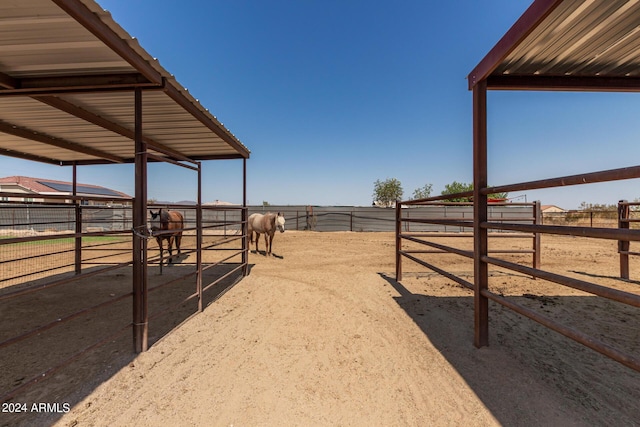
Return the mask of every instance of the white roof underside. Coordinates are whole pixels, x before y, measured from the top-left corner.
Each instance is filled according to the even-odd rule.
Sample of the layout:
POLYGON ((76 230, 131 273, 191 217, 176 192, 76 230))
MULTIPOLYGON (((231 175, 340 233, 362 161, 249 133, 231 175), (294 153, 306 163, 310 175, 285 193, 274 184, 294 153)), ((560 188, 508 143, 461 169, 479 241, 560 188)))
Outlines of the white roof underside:
POLYGON ((557 84, 561 90, 575 84, 576 90, 588 90, 590 83, 597 90, 637 90, 640 73, 640 0, 536 0, 514 25, 469 75, 469 87, 484 79, 496 81, 496 88, 509 88, 513 81, 515 89, 521 83, 526 89, 530 84, 534 89, 545 84, 533 82, 535 77, 548 78, 551 87, 557 84), (558 77, 567 79, 558 81, 558 77))
POLYGON ((150 147, 167 158, 198 160, 224 158, 249 158, 249 150, 192 96, 153 58, 93 0, 0 0, 0 154, 54 163, 85 163, 130 162, 134 161, 134 87, 142 87, 143 137, 150 147))

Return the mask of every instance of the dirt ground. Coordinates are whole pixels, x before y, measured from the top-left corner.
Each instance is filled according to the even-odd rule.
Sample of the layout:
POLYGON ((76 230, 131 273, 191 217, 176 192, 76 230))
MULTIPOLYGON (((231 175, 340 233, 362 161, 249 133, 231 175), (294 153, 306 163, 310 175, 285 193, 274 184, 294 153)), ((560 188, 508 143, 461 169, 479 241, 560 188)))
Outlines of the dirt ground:
MULTIPOLYGON (((478 349, 473 346, 473 298, 470 290, 405 259, 403 280, 396 283, 393 233, 287 232, 275 236, 273 258, 260 253, 249 253, 250 275, 234 285, 230 282, 208 299, 205 311, 189 318, 189 308, 150 330, 152 348, 138 356, 131 352, 131 331, 83 358, 12 401, 69 404, 55 413, 0 414, 0 425, 119 426, 195 425, 217 426, 296 425, 303 426, 548 425, 561 426, 632 425, 640 424, 640 374, 497 304, 490 303, 490 346, 478 349)), ((492 269, 490 289, 636 356, 640 355, 640 310, 522 275, 492 269)), ((618 259, 615 242, 543 235, 542 268, 640 294, 640 282, 617 280, 618 259)), ((431 255, 428 259, 439 267, 448 268, 472 282, 472 262, 453 255, 431 255)), ((40 340, 19 352, 26 359, 40 347, 49 355, 53 341, 69 337, 40 340)), ((514 239, 503 239, 490 245, 490 249, 518 249, 531 244, 514 239)), ((109 280, 126 290, 131 282, 125 273, 115 273, 109 280)), ((440 239, 452 245, 470 248, 470 240, 440 239)), ((504 258, 529 262, 531 254, 515 254, 504 258)), ((634 258, 630 277, 640 278, 640 266, 634 258)), ((128 304, 120 315, 124 322, 131 318, 128 304)), ((173 266, 164 275, 178 274, 180 266, 173 266)), ((12 319, 3 315, 3 324, 12 319)))

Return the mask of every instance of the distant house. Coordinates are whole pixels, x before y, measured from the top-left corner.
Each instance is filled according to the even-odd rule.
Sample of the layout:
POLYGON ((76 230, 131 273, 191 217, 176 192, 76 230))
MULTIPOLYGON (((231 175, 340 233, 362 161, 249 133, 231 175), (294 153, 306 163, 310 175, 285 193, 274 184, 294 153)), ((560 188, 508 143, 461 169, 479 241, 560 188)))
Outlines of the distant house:
MULTIPOLYGON (((5 193, 0 196, 0 201, 49 202, 62 202, 59 198, 46 197, 51 195, 60 196, 71 196, 73 193, 73 184, 69 182, 40 178, 20 176, 11 176, 9 177, 0 178, 0 193, 5 193), (7 195, 6 193, 16 193, 15 197, 7 195)), ((77 196, 85 196, 98 197, 102 200, 92 200, 88 204, 96 205, 119 204, 125 204, 130 203, 131 197, 124 193, 104 187, 90 184, 82 184, 78 183, 76 186, 77 196)), ((70 199, 63 202, 72 203, 70 199)))
POLYGON ((546 213, 564 213, 568 211, 564 209, 554 205, 541 205, 541 211, 543 214, 546 213))

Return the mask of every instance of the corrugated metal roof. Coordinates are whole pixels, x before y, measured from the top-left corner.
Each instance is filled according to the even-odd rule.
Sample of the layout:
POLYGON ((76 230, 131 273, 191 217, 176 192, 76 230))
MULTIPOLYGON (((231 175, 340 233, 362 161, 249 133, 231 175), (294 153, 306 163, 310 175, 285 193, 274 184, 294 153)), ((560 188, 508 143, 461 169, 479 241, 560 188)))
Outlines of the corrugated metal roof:
POLYGON ((596 90, 638 90, 640 73, 640 0, 536 0, 505 35, 469 75, 469 88, 486 79, 490 87, 495 89, 512 88, 596 90))
POLYGON ((143 135, 150 148, 176 158, 182 156, 195 160, 222 158, 249 158, 250 151, 184 88, 153 58, 93 0, 0 0, 0 154, 63 164, 72 163, 132 162, 134 158, 134 87, 142 87, 143 135))

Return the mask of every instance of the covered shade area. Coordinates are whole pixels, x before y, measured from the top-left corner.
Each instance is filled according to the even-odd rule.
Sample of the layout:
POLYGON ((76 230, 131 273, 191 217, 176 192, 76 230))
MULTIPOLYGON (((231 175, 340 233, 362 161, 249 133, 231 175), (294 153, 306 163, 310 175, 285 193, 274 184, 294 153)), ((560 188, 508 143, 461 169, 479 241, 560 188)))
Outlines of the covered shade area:
MULTIPOLYGON (((193 170, 198 174, 197 203, 198 245, 202 244, 201 227, 202 160, 242 159, 242 231, 246 222, 246 162, 251 152, 209 111, 151 56, 93 0, 22 0, 15 2, 0 2, 0 155, 73 168, 73 195, 77 194, 76 165, 134 163, 135 194, 133 201, 133 330, 135 351, 147 350, 147 257, 147 162, 164 162, 193 170)), ((243 262, 246 275, 246 232, 242 232, 243 262)), ((75 239, 79 243, 81 229, 75 239)))

